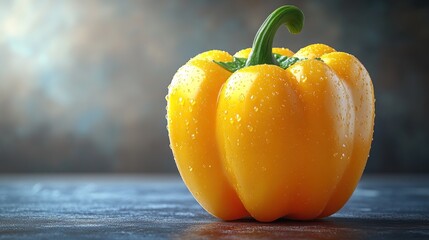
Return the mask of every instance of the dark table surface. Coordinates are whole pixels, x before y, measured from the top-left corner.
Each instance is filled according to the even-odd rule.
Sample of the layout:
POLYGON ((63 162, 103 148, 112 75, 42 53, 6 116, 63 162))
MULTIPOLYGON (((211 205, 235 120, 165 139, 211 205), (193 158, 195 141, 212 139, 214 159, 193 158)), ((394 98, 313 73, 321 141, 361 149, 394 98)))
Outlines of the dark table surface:
POLYGON ((252 220, 225 222, 216 219, 208 214, 198 205, 179 178, 174 176, 116 175, 47 175, 43 176, 21 175, 0 175, 0 239, 160 239, 164 238, 191 239, 208 239, 212 238, 241 239, 387 239, 429 239, 429 176, 365 176, 351 199, 342 210, 329 218, 313 221, 292 221, 283 219, 272 223, 259 223, 252 220))

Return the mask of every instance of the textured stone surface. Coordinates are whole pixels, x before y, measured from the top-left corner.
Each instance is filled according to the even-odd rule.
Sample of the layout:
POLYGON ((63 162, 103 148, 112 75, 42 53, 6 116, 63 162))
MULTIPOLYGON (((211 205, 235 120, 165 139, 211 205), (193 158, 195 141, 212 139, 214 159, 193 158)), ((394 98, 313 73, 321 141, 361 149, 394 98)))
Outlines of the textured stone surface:
POLYGON ((429 176, 365 176, 349 202, 341 211, 331 217, 321 220, 304 222, 281 220, 271 223, 259 223, 252 220, 225 222, 216 219, 209 215, 197 204, 180 179, 174 176, 90 175, 48 175, 44 176, 14 175, 2 175, 0 179, 0 239, 142 239, 163 238, 192 239, 196 238, 257 239, 263 238, 326 239, 429 239, 429 176))

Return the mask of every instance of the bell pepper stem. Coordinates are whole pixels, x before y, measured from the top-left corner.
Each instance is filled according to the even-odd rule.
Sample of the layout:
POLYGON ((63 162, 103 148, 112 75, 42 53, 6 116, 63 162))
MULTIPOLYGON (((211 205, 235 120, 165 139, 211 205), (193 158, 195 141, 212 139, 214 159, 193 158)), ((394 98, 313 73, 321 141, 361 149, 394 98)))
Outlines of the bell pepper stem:
POLYGON ((273 42, 275 34, 280 26, 284 23, 288 29, 290 33, 295 34, 299 33, 303 26, 304 20, 304 16, 301 10, 294 6, 289 5, 285 5, 277 9, 268 16, 257 32, 252 45, 252 50, 246 63, 246 66, 250 66, 262 64, 266 64, 279 65, 273 56, 272 49, 273 42))

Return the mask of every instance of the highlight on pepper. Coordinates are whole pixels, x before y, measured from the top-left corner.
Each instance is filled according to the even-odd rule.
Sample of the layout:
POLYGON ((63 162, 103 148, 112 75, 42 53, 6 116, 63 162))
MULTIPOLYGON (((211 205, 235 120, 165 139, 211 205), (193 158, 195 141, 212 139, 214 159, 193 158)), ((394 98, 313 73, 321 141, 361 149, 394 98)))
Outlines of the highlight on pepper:
POLYGON ((368 72, 355 56, 343 52, 339 52, 324 44, 315 44, 304 47, 295 53, 286 48, 273 48, 273 39, 278 28, 284 24, 292 34, 299 33, 303 27, 304 15, 296 6, 282 6, 269 15, 256 34, 252 48, 244 49, 232 55, 224 51, 214 50, 204 52, 191 59, 176 72, 170 85, 167 97, 167 127, 172 150, 180 174, 189 190, 202 207, 212 215, 224 220, 232 220, 250 217, 263 222, 273 221, 279 218, 306 220, 326 217, 341 209, 353 193, 366 165, 372 140, 375 114, 373 85, 368 72))

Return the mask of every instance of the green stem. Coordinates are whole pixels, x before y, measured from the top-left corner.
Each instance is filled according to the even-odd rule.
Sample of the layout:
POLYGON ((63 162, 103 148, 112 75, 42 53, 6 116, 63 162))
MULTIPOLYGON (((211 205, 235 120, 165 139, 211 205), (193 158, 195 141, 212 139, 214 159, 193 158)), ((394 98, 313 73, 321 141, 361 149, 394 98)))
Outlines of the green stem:
POLYGON ((285 24, 288 29, 290 33, 295 34, 299 33, 302 29, 304 20, 304 16, 301 10, 294 6, 289 5, 285 5, 277 9, 267 17, 267 18, 261 26, 255 36, 252 47, 252 50, 246 63, 246 66, 250 66, 262 64, 268 64, 279 65, 273 56, 272 51, 273 40, 276 32, 281 25, 285 24))

